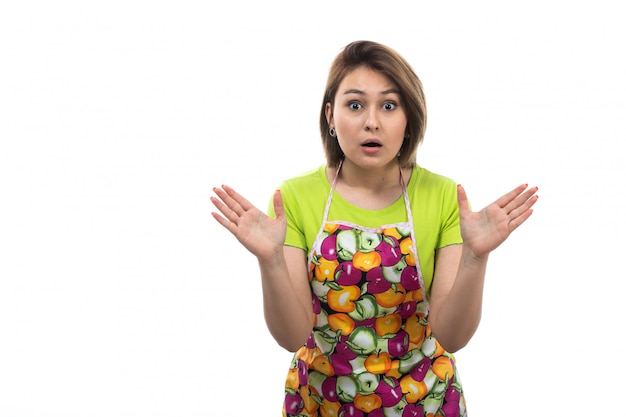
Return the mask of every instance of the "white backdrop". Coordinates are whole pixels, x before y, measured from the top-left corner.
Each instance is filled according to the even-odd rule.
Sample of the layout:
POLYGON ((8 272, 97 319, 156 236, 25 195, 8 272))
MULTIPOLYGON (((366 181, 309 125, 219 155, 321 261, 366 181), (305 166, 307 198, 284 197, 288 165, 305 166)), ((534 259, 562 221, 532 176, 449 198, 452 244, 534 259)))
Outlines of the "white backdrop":
POLYGON ((626 137, 625 31, 622 16, 611 1, 449 2, 385 2, 362 1, 270 2, 136 1, 85 2, 64 0, 4 2, 0 14, 0 417, 115 417, 279 416, 284 379, 291 355, 277 346, 264 326, 256 261, 210 217, 212 186, 230 184, 263 209, 279 181, 324 163, 316 122, 327 70, 336 53, 351 40, 368 39, 388 44, 408 58, 423 81, 429 108, 429 125, 418 163, 464 184, 476 209, 522 182, 540 186, 540 199, 530 220, 493 254, 488 271, 482 324, 471 343, 457 355, 471 416, 626 415, 615 381, 624 375, 620 282, 623 278, 624 145, 626 137))

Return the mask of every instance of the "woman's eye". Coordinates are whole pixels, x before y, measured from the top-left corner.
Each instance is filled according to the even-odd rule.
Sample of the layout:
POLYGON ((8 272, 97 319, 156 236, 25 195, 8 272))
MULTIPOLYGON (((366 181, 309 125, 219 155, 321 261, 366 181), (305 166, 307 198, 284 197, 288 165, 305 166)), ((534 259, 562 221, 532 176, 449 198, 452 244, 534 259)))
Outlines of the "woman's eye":
POLYGON ((383 108, 386 110, 392 110, 396 108, 396 104, 392 102, 387 102, 383 104, 383 108))
POLYGON ((349 105, 350 109, 354 110, 358 110, 362 107, 360 103, 356 102, 351 102, 349 105))

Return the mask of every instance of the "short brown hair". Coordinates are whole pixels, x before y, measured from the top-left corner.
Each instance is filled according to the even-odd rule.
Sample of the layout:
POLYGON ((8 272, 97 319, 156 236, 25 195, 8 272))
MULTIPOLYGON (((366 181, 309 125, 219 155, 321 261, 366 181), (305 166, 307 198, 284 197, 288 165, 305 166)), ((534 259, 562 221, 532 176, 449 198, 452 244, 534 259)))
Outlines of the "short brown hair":
POLYGON ((330 136, 328 122, 326 118, 326 104, 330 103, 331 111, 334 107, 335 97, 339 85, 346 75, 359 67, 366 67, 382 74, 397 86, 400 91, 401 100, 406 113, 407 123, 405 138, 400 151, 399 160, 400 166, 409 167, 415 165, 417 148, 424 138, 426 126, 426 106, 422 83, 408 62, 396 51, 384 45, 370 41, 356 41, 349 44, 337 55, 330 68, 323 99, 320 117, 320 131, 328 166, 336 168, 344 157, 336 139, 330 136))

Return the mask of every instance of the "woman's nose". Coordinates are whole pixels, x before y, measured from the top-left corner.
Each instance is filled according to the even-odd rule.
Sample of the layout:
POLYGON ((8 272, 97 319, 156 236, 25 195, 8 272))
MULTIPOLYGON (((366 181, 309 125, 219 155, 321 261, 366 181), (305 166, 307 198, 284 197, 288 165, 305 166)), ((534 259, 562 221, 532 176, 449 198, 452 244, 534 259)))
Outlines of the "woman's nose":
POLYGON ((367 114, 367 118, 365 122, 365 130, 368 131, 377 130, 379 129, 379 125, 378 116, 376 112, 376 110, 372 109, 367 114))

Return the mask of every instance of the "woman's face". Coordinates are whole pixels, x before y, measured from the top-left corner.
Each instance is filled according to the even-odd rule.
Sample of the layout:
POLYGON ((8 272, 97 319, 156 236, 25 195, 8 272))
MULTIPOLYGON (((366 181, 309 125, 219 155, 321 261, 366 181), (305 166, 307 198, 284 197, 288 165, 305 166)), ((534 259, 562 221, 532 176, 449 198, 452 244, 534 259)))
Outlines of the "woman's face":
POLYGON ((328 102, 326 106, 326 116, 330 127, 336 129, 336 138, 345 156, 346 162, 351 162, 362 168, 378 168, 397 163, 397 155, 403 143, 407 122, 406 116, 397 87, 385 76, 371 69, 364 67, 359 67, 348 74, 340 83, 336 93, 334 108, 328 102))

